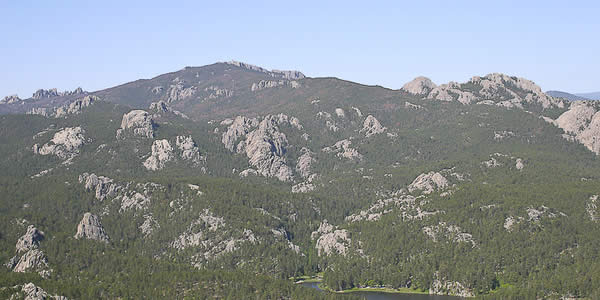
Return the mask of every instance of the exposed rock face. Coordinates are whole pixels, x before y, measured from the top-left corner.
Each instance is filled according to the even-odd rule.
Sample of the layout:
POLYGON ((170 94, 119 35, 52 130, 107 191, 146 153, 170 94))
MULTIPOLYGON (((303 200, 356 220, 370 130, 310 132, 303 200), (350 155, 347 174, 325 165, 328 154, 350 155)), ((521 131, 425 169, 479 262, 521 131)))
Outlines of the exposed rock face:
POLYGON ((333 146, 323 148, 322 151, 328 153, 336 153, 336 157, 337 156, 341 158, 346 158, 352 160, 362 160, 363 156, 357 150, 350 147, 352 143, 349 139, 345 139, 335 143, 333 146))
POLYGON ((151 111, 158 114, 163 113, 172 113, 183 118, 188 119, 190 118, 186 115, 178 111, 171 108, 166 102, 162 101, 157 101, 159 102, 154 102, 150 104, 149 109, 151 111))
POLYGON ((126 194, 121 197, 121 206, 118 212, 121 212, 133 209, 136 210, 144 210, 149 206, 150 202, 150 198, 138 192, 131 192, 126 194))
POLYGON ((227 98, 228 97, 232 97, 234 93, 232 90, 229 90, 224 88, 220 88, 216 86, 210 86, 206 88, 205 87, 205 92, 209 92, 209 95, 203 99, 214 99, 223 97, 227 98))
POLYGON ((356 107, 352 107, 352 108, 355 112, 359 118, 363 116, 363 115, 360 109, 356 107))
POLYGON ((462 297, 474 297, 475 295, 472 289, 466 287, 458 281, 441 280, 438 273, 436 273, 436 277, 433 281, 429 290, 429 294, 440 295, 452 295, 462 297))
POLYGON ((17 253, 28 251, 39 247, 39 242, 44 239, 44 233, 40 231, 32 225, 28 225, 27 231, 24 235, 20 237, 16 244, 16 249, 17 253))
POLYGON ((408 187, 408 191, 412 193, 413 192, 419 190, 424 194, 429 194, 437 190, 442 190, 449 186, 449 182, 443 175, 438 172, 432 172, 420 174, 408 187))
POLYGON ((39 100, 39 99, 55 97, 59 96, 59 94, 56 88, 55 88, 47 90, 43 89, 41 89, 37 90, 32 96, 32 100, 33 99, 39 100))
POLYGON ((336 132, 340 129, 339 128, 336 124, 334 120, 333 121, 332 116, 330 113, 321 111, 317 113, 317 117, 321 119, 324 119, 326 123, 326 127, 331 131, 336 132))
POLYGON ((173 83, 167 91, 166 100, 167 103, 170 103, 186 99, 192 97, 196 93, 197 87, 193 86, 186 87, 184 84, 185 82, 178 77, 173 80, 173 83))
POLYGON ((339 108, 337 108, 335 109, 335 113, 339 118, 343 118, 345 117, 345 113, 343 109, 339 108))
POLYGON ((316 174, 311 174, 311 175, 307 177, 305 181, 299 183, 293 186, 292 187, 292 193, 306 193, 312 191, 316 188, 315 185, 314 181, 318 179, 320 175, 316 174))
POLYGON ((273 77, 294 80, 301 79, 305 78, 305 75, 298 71, 294 71, 274 70, 270 71, 260 67, 253 65, 241 62, 235 61, 230 61, 225 63, 257 72, 266 73, 273 77))
POLYGON ((277 81, 269 80, 262 80, 257 83, 253 83, 251 87, 251 91, 258 91, 266 89, 278 87, 289 86, 292 88, 296 88, 300 87, 300 84, 296 81, 281 80, 277 81))
POLYGON ((346 217, 346 221, 350 222, 367 221, 377 221, 384 215, 396 211, 401 211, 402 221, 421 220, 431 216, 442 212, 438 211, 428 211, 421 207, 423 203, 416 201, 417 198, 406 193, 404 189, 398 191, 377 193, 383 198, 378 200, 368 208, 359 212, 346 217))
POLYGON ((160 226, 156 220, 154 219, 152 215, 145 215, 144 218, 145 219, 143 223, 139 228, 145 236, 152 234, 154 230, 160 228, 160 226))
POLYGON ((176 136, 176 148, 180 151, 180 155, 182 159, 192 161, 198 163, 201 161, 202 157, 200 156, 200 152, 196 144, 191 136, 176 136))
POLYGON ((583 101, 576 101, 571 103, 569 110, 564 113, 556 120, 555 124, 566 132, 567 136, 571 137, 578 141, 597 155, 600 155, 600 112, 597 108, 597 104, 593 102, 583 101))
POLYGON ((283 114, 266 116, 259 123, 257 119, 250 119, 242 116, 238 116, 223 134, 222 141, 226 148, 233 152, 234 148, 237 153, 245 152, 249 159, 249 163, 255 168, 257 173, 266 177, 275 177, 282 181, 291 181, 293 176, 292 169, 286 163, 284 156, 286 152, 286 147, 288 142, 285 134, 279 131, 279 125, 286 123, 298 129, 302 129, 298 119, 294 117, 289 117, 283 114), (236 142, 245 135, 246 139, 238 143, 236 142))
POLYGON ((174 160, 173 149, 168 140, 165 139, 161 140, 155 140, 153 143, 151 156, 146 159, 143 164, 146 169, 154 171, 164 168, 165 164, 170 161, 174 160))
POLYGON ((302 148, 301 151, 303 153, 298 159, 296 166, 296 170, 298 174, 300 174, 301 177, 306 178, 310 176, 311 174, 311 169, 312 163, 316 160, 313 158, 314 154, 314 153, 307 148, 302 148))
POLYGON ((564 107, 564 102, 560 99, 554 98, 547 95, 534 83, 526 79, 508 76, 503 74, 493 73, 483 77, 475 76, 465 83, 450 82, 439 86, 436 86, 425 78, 418 78, 406 84, 403 88, 407 92, 418 95, 422 95, 428 99, 433 99, 441 101, 457 101, 465 105, 475 103, 489 105, 494 105, 509 108, 523 108, 523 104, 540 104, 543 108, 558 107, 564 107))
MULTIPOLYGON (((42 289, 32 283, 27 283, 22 286, 21 291, 23 295, 24 300, 45 300, 49 299, 60 300, 67 300, 67 298, 63 296, 50 295, 42 289)), ((13 295, 10 299, 20 299, 18 295, 13 295)))
POLYGON ((81 147, 87 142, 84 137, 84 130, 80 127, 67 127, 57 132, 49 143, 44 144, 40 149, 37 144, 33 146, 34 153, 42 155, 55 155, 61 159, 71 159, 78 155, 81 147))
POLYGON ((94 174, 83 173, 78 179, 80 183, 83 183, 87 191, 94 191, 96 199, 102 201, 108 197, 113 197, 123 188, 119 185, 114 183, 112 179, 102 176, 98 176, 94 174))
POLYGON ((351 242, 348 231, 344 229, 340 230, 336 229, 333 225, 330 225, 325 219, 320 225, 318 230, 311 234, 311 238, 314 239, 318 236, 316 247, 319 256, 324 255, 338 254, 346 256, 348 251, 348 248, 351 242))
POLYGON ((4 98, 0 100, 0 104, 14 104, 18 103, 22 101, 23 100, 19 98, 18 95, 8 95, 10 96, 5 96, 4 98))
POLYGON ((600 217, 598 213, 598 205, 599 197, 598 195, 594 195, 589 198, 589 199, 586 204, 586 210, 592 222, 598 222, 600 219, 600 217))
POLYGON ((383 127, 377 119, 371 115, 369 115, 365 120, 363 124, 363 128, 359 131, 365 134, 366 137, 369 137, 373 135, 383 133, 386 129, 386 127, 383 127))
POLYGON ((461 228, 455 225, 448 225, 444 222, 440 222, 438 225, 432 226, 427 226, 423 227, 423 232, 428 236, 435 242, 437 242, 443 238, 457 243, 464 242, 471 243, 473 248, 477 246, 471 234, 463 232, 461 228))
POLYGON ((48 263, 47 259, 45 255, 41 250, 37 249, 33 249, 26 252, 22 255, 13 269, 13 272, 20 272, 41 271, 48 267, 48 263))
POLYGON ((432 89, 436 88, 436 86, 430 79, 426 77, 420 76, 405 84, 402 88, 404 91, 412 94, 419 95, 425 95, 429 93, 432 89))
POLYGON ((83 98, 77 100, 67 105, 62 106, 57 108, 54 113, 49 115, 58 118, 80 113, 86 108, 90 106, 95 102, 101 99, 96 96, 92 95, 88 95, 83 98))
POLYGON ((524 164, 522 159, 517 157, 515 166, 517 170, 522 170, 524 168, 524 164))
POLYGON ((121 128, 117 130, 117 139, 124 138, 125 132, 129 132, 133 133, 133 135, 146 138, 154 138, 154 122, 150 115, 146 111, 142 110, 133 110, 128 113, 124 114, 121 124, 121 128))
POLYGON ((108 243, 109 237, 105 231, 100 221, 99 217, 88 212, 89 213, 85 213, 77 228, 77 232, 74 237, 77 239, 82 239, 80 238, 95 240, 104 242, 108 243))

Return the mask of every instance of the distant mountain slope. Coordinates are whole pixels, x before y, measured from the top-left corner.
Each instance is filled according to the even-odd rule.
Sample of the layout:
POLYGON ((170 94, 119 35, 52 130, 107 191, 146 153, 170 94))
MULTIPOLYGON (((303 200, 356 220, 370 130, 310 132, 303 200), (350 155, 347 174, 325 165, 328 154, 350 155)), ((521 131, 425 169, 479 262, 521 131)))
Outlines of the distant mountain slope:
POLYGON ((576 93, 575 95, 582 97, 583 97, 594 100, 600 100, 600 92, 592 92, 588 93, 576 93))
POLYGON ((553 91, 547 91, 546 94, 553 97, 558 98, 562 98, 566 99, 570 101, 589 100, 591 99, 585 97, 561 91, 557 91, 551 90, 553 91))

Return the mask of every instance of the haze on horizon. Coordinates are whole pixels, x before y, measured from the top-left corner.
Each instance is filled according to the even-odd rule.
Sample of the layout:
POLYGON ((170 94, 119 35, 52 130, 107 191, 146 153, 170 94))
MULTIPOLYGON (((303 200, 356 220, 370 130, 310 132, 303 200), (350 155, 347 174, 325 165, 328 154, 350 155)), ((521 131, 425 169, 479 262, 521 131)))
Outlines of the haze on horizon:
POLYGON ((62 2, 1 2, 0 8, 5 13, 0 23, 4 47, 0 47, 0 98, 14 93, 26 99, 38 88, 55 88, 68 91, 80 86, 91 92, 142 78, 149 78, 187 66, 202 66, 219 61, 238 60, 271 69, 296 69, 311 77, 332 76, 365 84, 379 85, 396 89, 417 76, 424 74, 438 84, 450 81, 467 81, 471 76, 499 72, 532 79, 545 90, 559 90, 574 93, 594 92, 600 90, 597 73, 600 68, 600 42, 596 37, 600 31, 600 3, 593 1, 543 1, 484 3, 477 1, 414 3, 381 2, 371 3, 341 1, 289 3, 259 1, 249 2, 207 3, 184 1, 175 5, 163 2, 136 2, 124 4, 119 1, 87 2, 66 1, 62 2))

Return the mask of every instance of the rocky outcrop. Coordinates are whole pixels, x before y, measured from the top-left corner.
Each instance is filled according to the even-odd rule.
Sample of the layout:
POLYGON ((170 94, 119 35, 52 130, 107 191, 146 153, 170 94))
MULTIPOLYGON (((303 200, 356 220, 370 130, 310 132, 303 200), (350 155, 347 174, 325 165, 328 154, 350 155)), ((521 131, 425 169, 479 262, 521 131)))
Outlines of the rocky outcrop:
POLYGON ((363 128, 359 132, 364 133, 367 138, 373 135, 379 134, 384 132, 387 128, 382 126, 380 122, 374 117, 372 115, 368 115, 363 124, 363 128))
POLYGON ((324 220, 320 225, 317 231, 311 233, 311 237, 313 240, 318 237, 316 244, 316 248, 319 256, 326 255, 338 254, 344 256, 348 255, 348 249, 351 243, 351 241, 348 230, 342 229, 338 229, 324 220))
POLYGON ((183 118, 188 119, 190 118, 186 115, 170 107, 166 102, 162 101, 157 101, 159 102, 154 102, 150 104, 149 109, 152 112, 157 114, 166 113, 172 113, 183 118))
POLYGON ((46 98, 57 97, 60 95, 59 94, 56 88, 52 88, 54 89, 45 90, 47 89, 39 89, 32 95, 32 99, 38 100, 41 99, 46 98))
POLYGON ((526 104, 537 104, 544 108, 557 107, 561 108, 564 107, 564 101, 560 99, 551 97, 545 94, 540 87, 533 82, 523 78, 519 78, 497 73, 493 73, 482 77, 475 76, 465 83, 450 82, 437 87, 426 78, 418 78, 406 84, 403 90, 412 94, 420 95, 427 99, 433 99, 441 101, 457 101, 465 105, 477 103, 477 104, 494 105, 509 108, 522 108, 526 104))
POLYGON ((304 147, 300 150, 303 154, 298 158, 296 166, 296 171, 301 177, 306 178, 310 176, 311 174, 311 170, 312 164, 316 160, 313 158, 314 154, 310 149, 304 147))
POLYGON ((26 252, 22 255, 13 269, 13 272, 30 272, 34 271, 37 272, 41 272, 48 268, 48 261, 45 255, 41 250, 37 249, 33 249, 26 252))
POLYGON ((427 226, 423 227, 423 232, 435 242, 438 242, 442 239, 446 239, 458 243, 465 242, 471 244, 473 248, 477 247, 477 244, 470 233, 463 232, 463 231, 459 226, 453 225, 449 225, 444 222, 441 222, 437 225, 427 226))
POLYGON ((87 191, 91 191, 95 192, 95 196, 98 200, 102 201, 108 197, 115 197, 122 187, 112 181, 114 180, 104 176, 98 176, 95 174, 84 173, 78 177, 79 183, 82 183, 87 191))
POLYGON ((442 175, 438 172, 431 171, 431 172, 420 174, 408 187, 408 191, 411 193, 416 191, 420 191, 424 194, 429 194, 437 190, 442 190, 448 187, 449 183, 447 179, 442 175))
POLYGON ((257 66, 245 63, 236 61, 230 61, 225 63, 254 71, 268 74, 272 77, 281 78, 292 80, 302 79, 305 78, 305 75, 298 71, 273 70, 271 71, 265 69, 257 66))
POLYGON ((249 159, 249 163, 253 166, 258 174, 267 177, 274 177, 282 181, 291 181, 293 176, 292 169, 286 165, 286 161, 284 157, 288 141, 286 135, 279 130, 279 125, 287 124, 298 129, 303 129, 297 118, 288 116, 283 114, 265 116, 260 122, 254 118, 250 119, 242 116, 237 117, 223 134, 222 141, 226 148, 233 152, 241 153, 245 153, 249 159), (245 136, 245 140, 238 141, 245 136))
POLYGON ((142 193, 136 192, 131 192, 124 194, 121 198, 121 206, 118 212, 123 212, 129 210, 144 210, 149 206, 150 202, 150 198, 142 193))
POLYGON ((598 222, 600 219, 600 217, 598 213, 599 196, 597 195, 592 195, 588 200, 586 203, 586 211, 588 214, 592 222, 598 222))
POLYGON ((524 167, 525 166, 523 160, 521 158, 517 158, 516 160, 515 167, 517 170, 522 170, 524 167))
POLYGON ((442 279, 440 279, 439 273, 436 272, 435 277, 430 287, 429 292, 430 295, 451 295, 461 297, 474 297, 475 295, 472 289, 469 288, 459 282, 442 279))
POLYGON ((87 142, 84 136, 85 131, 80 127, 66 127, 54 134, 53 138, 47 143, 40 147, 36 144, 33 147, 34 153, 41 155, 54 155, 61 159, 66 160, 72 159, 78 155, 82 146, 87 142))
POLYGON ((40 241, 44 240, 44 233, 40 231, 33 225, 29 225, 25 234, 19 238, 16 244, 16 252, 19 253, 28 251, 34 249, 38 249, 40 241))
POLYGON ((202 160, 199 149, 194 141, 191 136, 176 136, 176 148, 178 149, 180 157, 184 160, 191 161, 195 163, 200 163, 202 160))
POLYGON ((146 111, 142 110, 133 110, 128 113, 124 114, 122 120, 120 129, 117 130, 117 139, 124 139, 127 132, 132 133, 133 135, 145 138, 154 138, 154 122, 150 115, 146 111))
POLYGON ((420 76, 405 84, 402 88, 402 90, 411 94, 418 95, 426 95, 430 93, 436 86, 430 79, 426 77, 420 76))
POLYGON ((225 98, 232 97, 234 94, 234 92, 225 88, 221 88, 217 86, 210 86, 206 88, 205 87, 204 91, 209 93, 208 97, 203 98, 206 100, 210 99, 225 98))
POLYGON ((84 97, 68 104, 57 107, 47 108, 49 107, 35 107, 30 109, 26 114, 41 115, 47 117, 62 118, 67 116, 81 113, 84 109, 90 106, 95 102, 101 99, 93 95, 88 95, 84 97))
POLYGON ((300 87, 300 85, 297 81, 281 80, 277 81, 271 80, 262 80, 257 83, 253 83, 251 87, 251 91, 258 91, 271 88, 288 86, 292 88, 296 88, 300 87))
POLYGON ((576 101, 571 103, 569 110, 563 113, 555 122, 556 125, 564 130, 567 138, 568 137, 575 139, 597 155, 600 155, 600 111, 598 103, 587 101, 576 101))
POLYGON ((75 239, 88 239, 95 240, 107 243, 109 242, 109 237, 105 231, 100 221, 99 217, 88 212, 86 212, 77 227, 77 231, 75 235, 75 239))
POLYGON ((45 291, 41 288, 32 283, 26 283, 21 288, 21 293, 13 294, 10 299, 38 300, 47 300, 51 299, 56 300, 67 300, 67 297, 54 295, 50 295, 45 291))
POLYGON ((146 169, 154 171, 164 168, 165 164, 170 161, 174 160, 173 149, 168 140, 165 139, 161 140, 155 140, 152 145, 151 149, 152 149, 151 155, 145 160, 143 164, 146 169))
POLYGON ((360 161, 364 157, 357 150, 351 147, 352 142, 348 139, 344 139, 335 143, 333 146, 323 148, 322 151, 328 153, 335 153, 337 157, 360 161))
POLYGON ((156 229, 160 228, 160 226, 156 220, 155 220, 151 214, 147 215, 144 215, 144 221, 139 227, 139 228, 144 235, 145 236, 151 235, 156 229))
POLYGON ((6 96, 2 99, 0 100, 0 104, 16 104, 22 102, 22 99, 19 98, 17 94, 13 95, 6 96))
POLYGON ((336 116, 339 118, 343 118, 345 117, 345 113, 343 109, 341 108, 336 108, 335 111, 336 116))
POLYGON ((317 174, 311 174, 304 181, 292 186, 292 193, 305 193, 313 191, 316 187, 315 184, 315 180, 317 180, 320 176, 317 174))
POLYGON ((186 86, 184 81, 177 77, 171 82, 173 82, 167 91, 166 96, 166 102, 169 103, 180 101, 192 97, 196 93, 197 89, 195 86, 186 86))
POLYGON ((339 128, 336 123, 335 120, 332 119, 332 115, 330 113, 321 111, 317 113, 317 117, 325 120, 325 124, 328 130, 329 129, 331 131, 336 132, 340 129, 339 128))

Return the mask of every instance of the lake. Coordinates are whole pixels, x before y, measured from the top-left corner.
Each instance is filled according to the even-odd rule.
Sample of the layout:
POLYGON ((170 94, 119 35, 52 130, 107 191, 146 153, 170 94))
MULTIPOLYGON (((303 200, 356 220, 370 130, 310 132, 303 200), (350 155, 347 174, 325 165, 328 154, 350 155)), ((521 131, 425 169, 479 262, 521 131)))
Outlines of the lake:
MULTIPOLYGON (((417 294, 412 294, 390 293, 376 292, 357 292, 349 293, 348 295, 362 296, 367 300, 459 300, 465 298, 450 296, 431 295, 417 294)), ((305 282, 300 284, 303 286, 312 288, 322 291, 318 286, 319 282, 305 282)))

